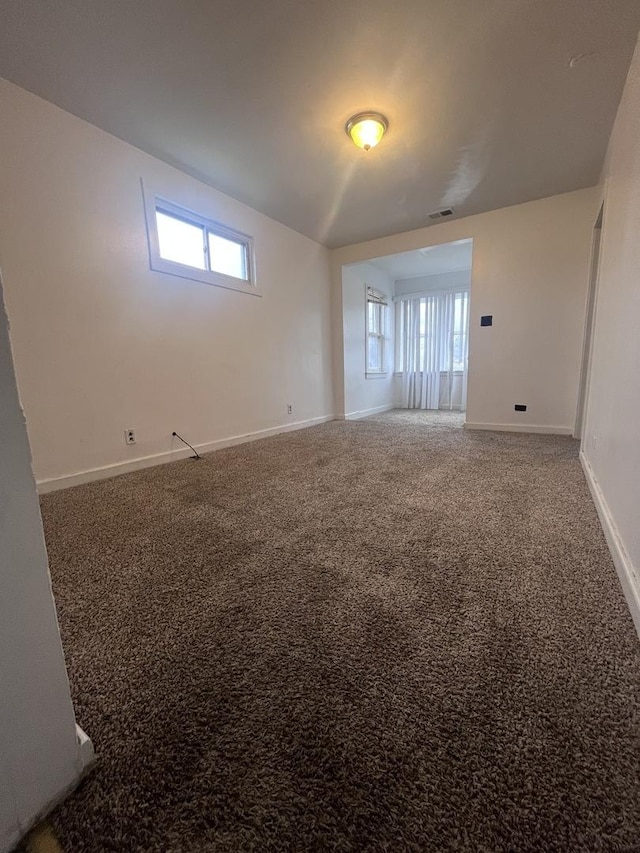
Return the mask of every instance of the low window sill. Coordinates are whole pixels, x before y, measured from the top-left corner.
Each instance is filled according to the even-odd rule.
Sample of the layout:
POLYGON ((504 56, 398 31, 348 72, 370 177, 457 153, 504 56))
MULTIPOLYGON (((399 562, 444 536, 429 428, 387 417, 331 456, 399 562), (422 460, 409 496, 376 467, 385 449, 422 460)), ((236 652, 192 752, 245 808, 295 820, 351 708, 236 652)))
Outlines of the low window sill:
POLYGON ((152 270, 177 277, 207 284, 256 296, 261 296, 256 287, 251 281, 232 277, 225 274, 207 270, 203 270, 172 262, 159 257, 153 257, 150 265, 152 270))
POLYGON ((366 372, 364 376, 368 379, 384 378, 388 376, 388 372, 384 371, 384 372, 375 371, 377 372, 366 372))

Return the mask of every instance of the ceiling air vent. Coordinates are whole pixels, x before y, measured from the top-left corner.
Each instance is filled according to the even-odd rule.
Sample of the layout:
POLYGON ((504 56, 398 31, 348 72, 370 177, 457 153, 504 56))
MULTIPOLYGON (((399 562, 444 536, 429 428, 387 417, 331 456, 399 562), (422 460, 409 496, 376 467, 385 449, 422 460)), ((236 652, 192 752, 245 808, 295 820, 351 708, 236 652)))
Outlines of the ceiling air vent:
POLYGON ((449 217, 455 214, 453 208, 446 208, 429 214, 429 218, 433 220, 449 217))

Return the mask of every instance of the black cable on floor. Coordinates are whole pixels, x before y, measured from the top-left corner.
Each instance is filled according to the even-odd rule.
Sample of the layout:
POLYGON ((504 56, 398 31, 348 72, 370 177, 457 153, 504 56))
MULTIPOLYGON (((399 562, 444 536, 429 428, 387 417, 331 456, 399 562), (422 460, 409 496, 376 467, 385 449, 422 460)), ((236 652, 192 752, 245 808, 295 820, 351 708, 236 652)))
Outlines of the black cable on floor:
POLYGON ((172 434, 175 438, 176 437, 193 451, 195 455, 189 458, 197 460, 202 458, 195 449, 195 448, 182 438, 175 430, 172 434))

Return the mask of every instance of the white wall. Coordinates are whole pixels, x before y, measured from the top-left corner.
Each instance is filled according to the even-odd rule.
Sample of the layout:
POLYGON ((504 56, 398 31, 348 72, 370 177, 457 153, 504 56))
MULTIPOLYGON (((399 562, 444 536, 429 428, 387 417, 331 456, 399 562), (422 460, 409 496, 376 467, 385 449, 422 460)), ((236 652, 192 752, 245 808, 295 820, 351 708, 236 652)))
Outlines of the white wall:
POLYGON ((237 436, 332 416, 329 253, 320 245, 9 83, 0 80, 0 246, 18 382, 27 417, 37 479, 42 481, 164 453, 172 449, 171 434, 174 429, 195 445, 206 445, 237 436), (255 237, 257 274, 262 298, 150 271, 140 184, 141 178, 163 191, 168 198, 255 237), (132 427, 137 430, 137 445, 126 447, 123 430, 132 427))
POLYGON ((393 322, 393 282, 387 274, 369 264, 358 264, 344 269, 342 284, 344 367, 344 410, 346 418, 364 417, 393 407, 393 361, 394 357, 393 322), (366 377, 366 285, 370 285, 388 297, 387 323, 385 347, 385 375, 366 377))
POLYGON ((8 327, 0 283, 0 488, 0 851, 9 850, 40 813, 70 788, 79 778, 82 768, 76 736, 75 723, 51 590, 44 540, 24 418, 18 397, 9 342, 8 327))
POLYGON ((425 292, 447 290, 458 288, 470 287, 471 281, 471 269, 439 274, 435 274, 413 277, 406 279, 400 279, 395 281, 394 292, 396 296, 401 296, 425 292))
MULTIPOLYGON (((518 429, 571 433, 575 420, 589 265, 591 233, 599 196, 595 187, 519 205, 347 247, 332 251, 335 313, 341 292, 342 265, 466 238, 473 238, 467 425, 479 427, 518 429), (493 326, 480 328, 480 315, 493 314, 493 326), (516 402, 529 406, 525 414, 513 411, 516 402)), ((335 406, 339 407, 343 393, 341 354, 338 342, 334 341, 335 377, 335 406)))
POLYGON ((636 50, 610 141, 604 172, 605 200, 592 356, 586 418, 582 448, 586 469, 609 541, 640 632, 640 337, 638 330, 640 323, 640 45, 636 50))

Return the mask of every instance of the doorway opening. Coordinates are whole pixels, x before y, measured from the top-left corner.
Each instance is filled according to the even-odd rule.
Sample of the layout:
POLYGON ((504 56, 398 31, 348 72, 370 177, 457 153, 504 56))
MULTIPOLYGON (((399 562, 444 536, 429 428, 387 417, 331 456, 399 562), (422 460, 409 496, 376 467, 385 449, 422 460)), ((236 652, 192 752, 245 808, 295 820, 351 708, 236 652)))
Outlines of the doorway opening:
POLYGON ((390 409, 398 410, 393 417, 424 422, 434 426, 463 426, 466 411, 469 359, 469 322, 473 240, 469 238, 377 258, 343 267, 343 303, 345 416, 349 418, 377 415, 390 409), (377 319, 372 327, 371 316, 377 319))

